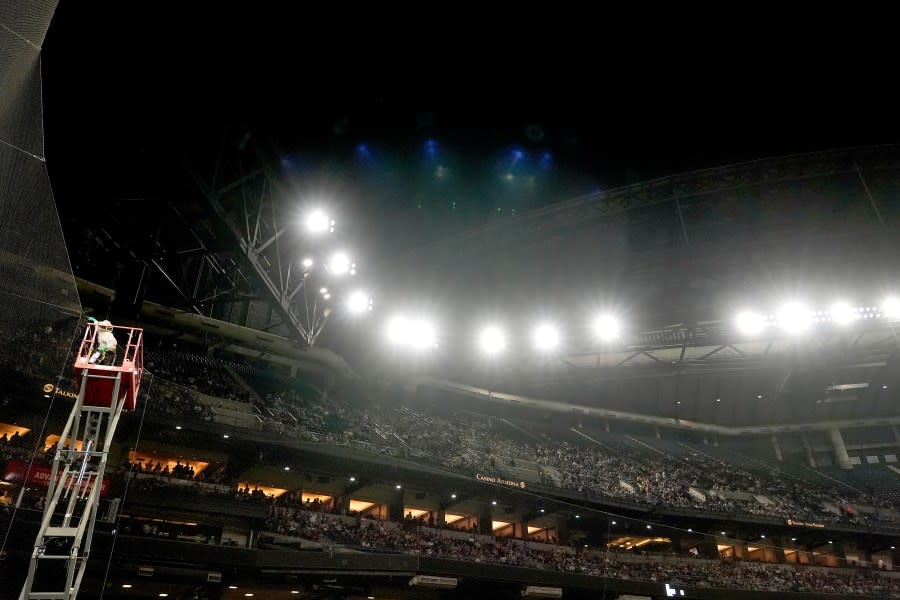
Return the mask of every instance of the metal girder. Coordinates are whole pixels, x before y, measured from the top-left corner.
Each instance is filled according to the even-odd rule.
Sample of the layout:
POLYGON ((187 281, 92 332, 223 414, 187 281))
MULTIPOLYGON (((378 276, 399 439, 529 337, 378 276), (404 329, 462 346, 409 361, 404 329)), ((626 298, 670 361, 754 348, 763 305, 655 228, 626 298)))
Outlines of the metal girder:
MULTIPOLYGON (((565 364, 581 373, 618 370, 624 377, 643 376, 632 372, 650 365, 656 375, 660 366, 667 367, 666 372, 689 370, 693 373, 752 370, 794 354, 797 349, 813 349, 817 360, 824 360, 823 365, 834 369, 886 366, 884 354, 898 351, 900 344, 892 333, 893 325, 885 321, 857 322, 858 331, 832 330, 800 337, 776 336, 753 340, 740 340, 724 322, 707 322, 691 329, 680 325, 662 329, 637 333, 630 344, 598 352, 571 354, 564 357, 565 364), (820 345, 825 337, 832 343, 827 346, 820 345), (656 344, 647 344, 651 340, 658 340, 656 344)), ((799 358, 790 360, 813 360, 805 350, 799 358)))
MULTIPOLYGON (((218 188, 202 186, 207 200, 220 220, 224 223, 239 246, 242 256, 253 268, 257 277, 265 285, 271 305, 280 313, 284 325, 307 345, 314 346, 330 315, 330 309, 317 290, 311 292, 309 282, 310 271, 298 263, 302 246, 294 236, 289 235, 294 216, 280 201, 281 185, 276 174, 265 168, 260 168, 218 188)), ((272 328, 283 324, 270 322, 272 328)))

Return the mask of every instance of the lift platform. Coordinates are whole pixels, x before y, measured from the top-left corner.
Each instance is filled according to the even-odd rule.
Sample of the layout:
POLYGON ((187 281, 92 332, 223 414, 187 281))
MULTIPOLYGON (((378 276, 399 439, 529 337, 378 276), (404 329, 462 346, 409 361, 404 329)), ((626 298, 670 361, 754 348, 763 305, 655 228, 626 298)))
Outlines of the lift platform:
POLYGON ((143 369, 143 329, 126 327, 113 327, 113 333, 120 347, 111 365, 91 363, 91 357, 98 345, 98 324, 89 323, 74 362, 75 378, 80 392, 56 447, 43 515, 26 577, 19 600, 75 600, 87 565, 109 450, 122 410, 135 410, 143 369))

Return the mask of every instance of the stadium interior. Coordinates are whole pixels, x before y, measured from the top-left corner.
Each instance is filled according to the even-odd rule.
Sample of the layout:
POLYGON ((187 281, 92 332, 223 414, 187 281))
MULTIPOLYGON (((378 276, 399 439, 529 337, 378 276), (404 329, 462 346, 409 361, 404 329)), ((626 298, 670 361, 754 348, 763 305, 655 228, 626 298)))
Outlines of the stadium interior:
MULTIPOLYGON (((41 106, 41 47, 56 5, 28 1, 0 11, 0 72, 14 92, 0 96, 0 598, 73 598, 205 600, 290 599, 621 598, 900 598, 900 341, 900 284, 896 272, 900 251, 900 150, 894 146, 870 146, 768 158, 654 178, 455 227, 451 234, 404 244, 406 223, 392 223, 391 254, 353 243, 354 214, 326 205, 297 204, 298 177, 277 154, 238 135, 219 154, 199 150, 183 158, 193 186, 184 200, 113 199, 88 219, 50 189, 41 106), (112 416, 106 434, 91 422, 73 430, 104 373, 120 373, 129 393, 102 389, 112 416), (104 320, 116 327, 108 365, 93 361, 104 320)), ((427 160, 439 142, 424 141, 427 160)))

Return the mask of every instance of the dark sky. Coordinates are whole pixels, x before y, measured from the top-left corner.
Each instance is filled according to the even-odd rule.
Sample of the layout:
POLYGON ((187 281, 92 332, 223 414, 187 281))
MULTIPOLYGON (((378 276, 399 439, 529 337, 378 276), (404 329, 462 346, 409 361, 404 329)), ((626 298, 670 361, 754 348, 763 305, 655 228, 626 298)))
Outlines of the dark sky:
POLYGON ((154 193, 169 174, 155 173, 180 151, 203 153, 217 146, 225 126, 250 131, 285 152, 302 151, 310 161, 348 159, 359 142, 401 156, 431 137, 444 149, 483 163, 487 172, 503 151, 518 147, 537 157, 549 151, 555 172, 565 174, 544 201, 647 178, 736 161, 825 148, 896 141, 896 125, 884 110, 891 103, 858 73, 846 73, 838 64, 796 64, 787 56, 774 66, 761 56, 725 57, 712 45, 695 56, 670 57, 671 52, 632 44, 610 55, 606 46, 568 52, 546 36, 525 37, 517 43, 447 27, 409 28, 388 16, 351 26, 351 16, 260 8, 256 11, 165 6, 154 3, 61 3, 46 40, 43 56, 48 162, 63 202, 101 184, 106 194, 154 193))

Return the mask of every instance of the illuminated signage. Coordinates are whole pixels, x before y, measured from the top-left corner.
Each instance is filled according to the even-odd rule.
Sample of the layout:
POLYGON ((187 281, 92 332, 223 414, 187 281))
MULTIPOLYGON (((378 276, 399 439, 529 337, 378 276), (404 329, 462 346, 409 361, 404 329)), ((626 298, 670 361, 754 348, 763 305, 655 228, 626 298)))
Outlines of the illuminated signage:
MULTIPOLYGON (((5 470, 3 474, 3 480, 12 483, 16 483, 45 488, 49 487, 52 474, 51 467, 38 464, 30 464, 14 459, 7 461, 5 470)), ((105 497, 109 494, 110 480, 108 476, 104 476, 101 486, 100 493, 101 497, 105 497)), ((86 480, 82 483, 81 490, 86 491, 89 482, 86 480)), ((59 470, 56 477, 58 482, 62 475, 63 471, 59 470)))
POLYGON ((51 383, 46 383, 42 388, 43 392, 48 395, 52 393, 66 397, 72 399, 78 399, 78 394, 74 392, 62 389, 56 386, 51 383))
POLYGON ((801 527, 820 528, 825 528, 825 524, 816 522, 795 520, 793 519, 786 519, 786 524, 789 526, 801 527))
POLYGON ((518 481, 510 480, 499 477, 481 474, 480 473, 475 475, 476 480, 497 485, 500 485, 520 489, 526 489, 526 481, 518 481))

